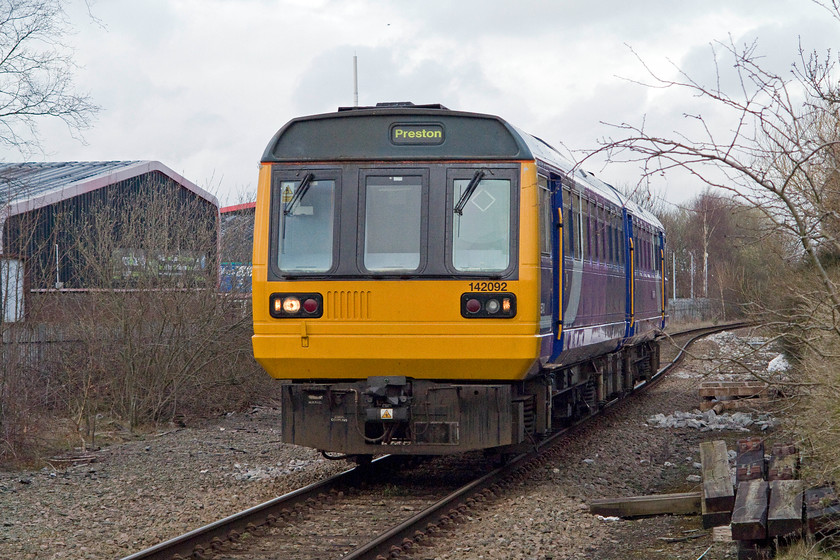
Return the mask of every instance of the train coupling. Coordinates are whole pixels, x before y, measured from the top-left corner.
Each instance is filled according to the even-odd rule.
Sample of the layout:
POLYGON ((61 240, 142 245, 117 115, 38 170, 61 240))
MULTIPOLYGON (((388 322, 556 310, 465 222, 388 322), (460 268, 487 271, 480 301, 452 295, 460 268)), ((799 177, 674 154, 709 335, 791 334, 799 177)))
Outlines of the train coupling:
POLYGON ((405 376, 373 376, 368 378, 366 389, 362 392, 368 404, 366 411, 366 421, 371 422, 376 421, 388 423, 393 422, 408 422, 410 417, 411 395, 411 384, 405 376))

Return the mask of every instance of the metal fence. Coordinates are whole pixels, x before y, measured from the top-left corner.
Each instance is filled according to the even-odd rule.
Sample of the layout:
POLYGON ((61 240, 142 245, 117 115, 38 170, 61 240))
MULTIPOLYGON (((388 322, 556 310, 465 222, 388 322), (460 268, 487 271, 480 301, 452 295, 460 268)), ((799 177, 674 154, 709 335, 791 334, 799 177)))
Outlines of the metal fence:
POLYGON ((670 317, 670 321, 674 323, 684 323, 723 320, 740 316, 740 311, 739 307, 730 303, 715 299, 703 298, 675 298, 668 301, 668 313, 670 317))

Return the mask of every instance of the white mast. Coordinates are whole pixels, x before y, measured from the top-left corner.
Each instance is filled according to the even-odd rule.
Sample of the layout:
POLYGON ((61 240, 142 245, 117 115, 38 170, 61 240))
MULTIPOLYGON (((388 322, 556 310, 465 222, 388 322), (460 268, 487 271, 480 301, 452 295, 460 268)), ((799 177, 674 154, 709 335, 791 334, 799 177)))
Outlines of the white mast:
POLYGON ((353 68, 354 90, 354 107, 359 107, 358 100, 358 83, 357 60, 357 56, 358 55, 354 54, 353 59, 353 68))

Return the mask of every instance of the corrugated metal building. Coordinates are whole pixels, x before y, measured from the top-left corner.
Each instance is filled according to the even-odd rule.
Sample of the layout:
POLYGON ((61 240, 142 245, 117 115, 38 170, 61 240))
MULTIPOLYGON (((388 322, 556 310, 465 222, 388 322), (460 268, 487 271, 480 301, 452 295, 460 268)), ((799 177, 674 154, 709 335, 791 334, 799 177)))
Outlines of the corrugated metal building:
POLYGON ((107 162, 65 162, 0 164, 0 284, 0 303, 4 320, 19 320, 22 314, 21 295, 32 292, 97 290, 102 289, 155 287, 147 282, 150 277, 162 281, 183 283, 217 281, 218 203, 216 198, 157 161, 112 161, 107 162))
POLYGON ((255 201, 221 208, 221 254, 220 277, 220 291, 244 294, 251 294, 251 273, 255 207, 255 201))

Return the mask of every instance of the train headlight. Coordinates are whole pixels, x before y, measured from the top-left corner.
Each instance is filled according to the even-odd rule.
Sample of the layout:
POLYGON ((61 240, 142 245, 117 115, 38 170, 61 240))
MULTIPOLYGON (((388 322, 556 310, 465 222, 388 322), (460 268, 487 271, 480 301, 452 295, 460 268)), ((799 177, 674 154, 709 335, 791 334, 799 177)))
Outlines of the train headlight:
POLYGON ((283 300, 282 308, 285 313, 290 314, 296 314, 300 311, 301 307, 300 300, 295 297, 288 297, 283 300))
POLYGON ((271 316, 275 318, 320 318, 323 314, 323 296, 318 293, 275 293, 270 295, 269 300, 269 311, 271 316))
POLYGON ((472 293, 465 293, 461 295, 461 313, 463 317, 472 319, 479 318, 494 318, 498 319, 507 318, 513 318, 516 314, 516 294, 508 293, 474 292, 472 293))

